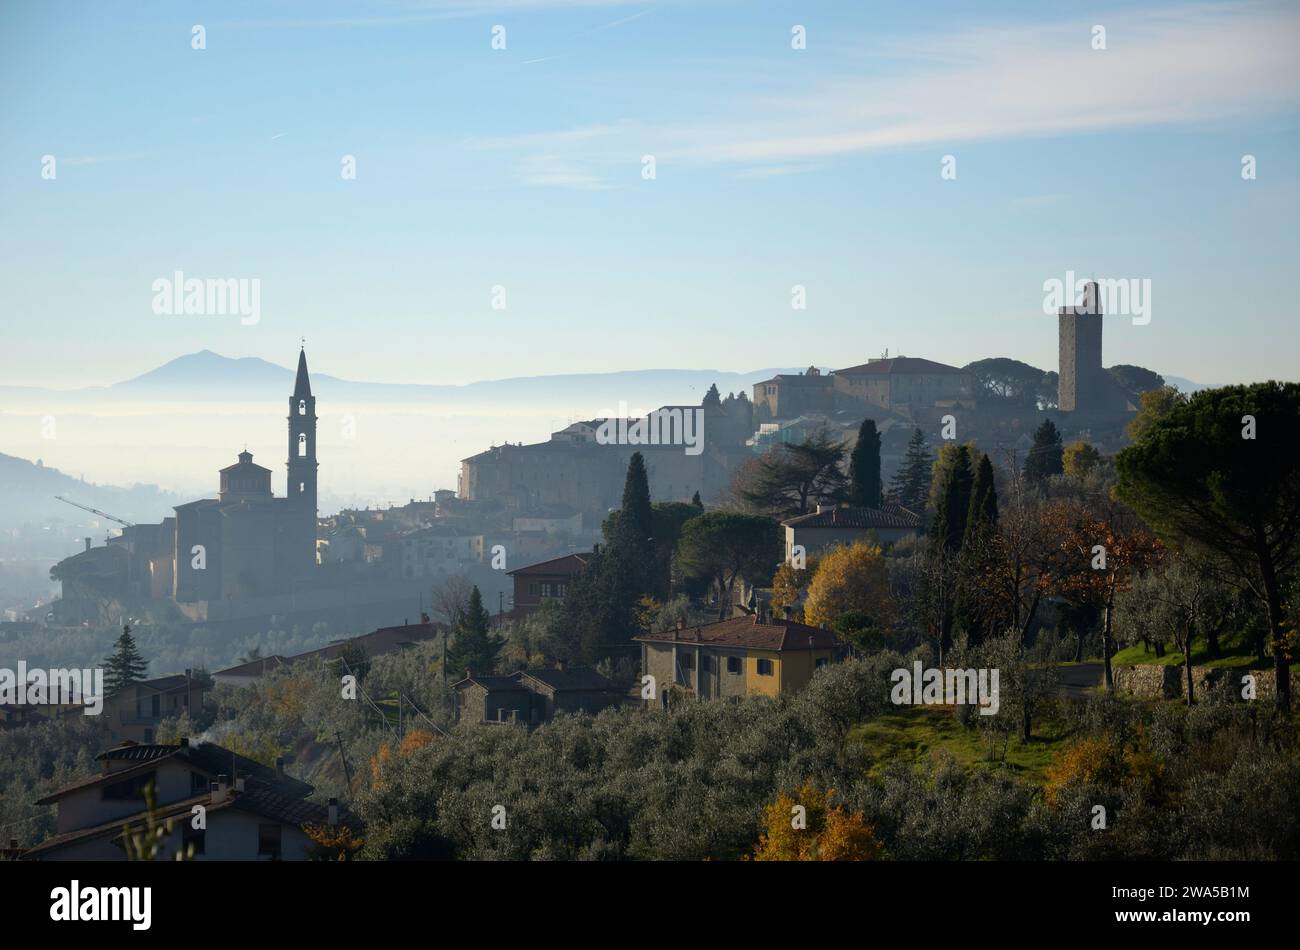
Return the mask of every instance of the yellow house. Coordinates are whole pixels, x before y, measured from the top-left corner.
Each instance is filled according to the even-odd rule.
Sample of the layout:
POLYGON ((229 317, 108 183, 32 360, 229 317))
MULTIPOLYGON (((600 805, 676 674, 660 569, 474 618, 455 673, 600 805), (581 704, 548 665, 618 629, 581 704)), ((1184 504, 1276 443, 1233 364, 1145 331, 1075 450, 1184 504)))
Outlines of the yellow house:
POLYGON ((842 646, 831 631, 792 621, 754 614, 694 627, 679 626, 663 633, 641 635, 634 638, 641 643, 643 672, 655 678, 656 698, 645 702, 666 707, 669 688, 675 685, 700 698, 735 697, 777 694, 796 691, 807 685, 816 670, 837 660, 842 654, 842 646))

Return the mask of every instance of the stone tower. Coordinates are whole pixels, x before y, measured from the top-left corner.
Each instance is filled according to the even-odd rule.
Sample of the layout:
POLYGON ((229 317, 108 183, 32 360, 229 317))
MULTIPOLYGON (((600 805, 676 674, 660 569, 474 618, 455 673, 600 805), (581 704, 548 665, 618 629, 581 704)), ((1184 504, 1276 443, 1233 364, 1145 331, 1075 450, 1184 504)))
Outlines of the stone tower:
POLYGON ((1102 315, 1097 283, 1089 281, 1085 286, 1082 305, 1063 307, 1058 310, 1059 350, 1058 407, 1061 411, 1085 413, 1103 411, 1109 408, 1112 387, 1102 365, 1102 315))
POLYGON ((317 419, 304 350, 300 354, 288 420, 289 453, 288 457, 287 500, 289 515, 288 545, 286 566, 291 565, 290 574, 296 574, 313 566, 316 560, 317 497, 318 464, 316 450, 317 419))

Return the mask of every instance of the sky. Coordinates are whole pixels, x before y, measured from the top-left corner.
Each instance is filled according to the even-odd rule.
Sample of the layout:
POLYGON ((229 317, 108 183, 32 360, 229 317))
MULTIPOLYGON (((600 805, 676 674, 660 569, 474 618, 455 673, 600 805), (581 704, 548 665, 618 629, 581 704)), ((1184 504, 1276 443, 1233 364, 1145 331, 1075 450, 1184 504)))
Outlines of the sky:
POLYGON ((0 383, 62 388, 116 382, 198 349, 292 365, 304 336, 314 371, 351 379, 448 384, 516 376, 670 367, 747 371, 766 366, 850 366, 887 351, 957 364, 1001 355, 1056 369, 1056 324, 1044 310, 1044 283, 1068 274, 1150 282, 1150 322, 1108 317, 1104 358, 1210 383, 1298 377, 1300 7, 1292 3, 1172 4, 1012 2, 838 3, 566 0, 221 3, 0 2, 0 383), (154 280, 184 276, 259 281, 259 317, 155 313, 154 280), (807 309, 792 308, 793 287, 803 287, 807 309), (1254 156, 1255 178, 1243 178, 1243 156, 1254 156))

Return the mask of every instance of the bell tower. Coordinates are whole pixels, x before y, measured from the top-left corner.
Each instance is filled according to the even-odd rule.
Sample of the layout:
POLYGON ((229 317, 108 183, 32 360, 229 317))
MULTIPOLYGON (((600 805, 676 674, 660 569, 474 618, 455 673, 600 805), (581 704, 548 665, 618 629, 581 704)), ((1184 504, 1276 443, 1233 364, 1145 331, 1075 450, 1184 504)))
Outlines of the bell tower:
POLYGON ((318 465, 316 451, 317 416, 315 410, 315 399, 312 394, 304 349, 300 351, 294 390, 290 400, 288 424, 287 498, 292 520, 298 524, 294 546, 296 554, 299 546, 304 549, 301 553, 307 565, 315 565, 318 465))

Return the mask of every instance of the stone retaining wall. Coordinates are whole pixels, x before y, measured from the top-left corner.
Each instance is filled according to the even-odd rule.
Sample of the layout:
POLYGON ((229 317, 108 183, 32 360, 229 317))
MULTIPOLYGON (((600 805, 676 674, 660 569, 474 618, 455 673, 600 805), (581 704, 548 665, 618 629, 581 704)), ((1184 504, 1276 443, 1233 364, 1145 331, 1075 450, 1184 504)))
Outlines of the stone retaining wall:
MULTIPOLYGON (((1183 698, 1185 694, 1186 671, 1183 666, 1145 664, 1130 666, 1115 666, 1113 672, 1117 690, 1127 692, 1139 698, 1183 698)), ((1229 689, 1239 699, 1243 685, 1242 678, 1247 675, 1255 676, 1256 700, 1272 701, 1276 694, 1276 679, 1274 669, 1254 670, 1192 666, 1193 694, 1197 698, 1211 691, 1229 689)), ((1293 668, 1290 675, 1292 697, 1300 696, 1300 670, 1293 668)))

